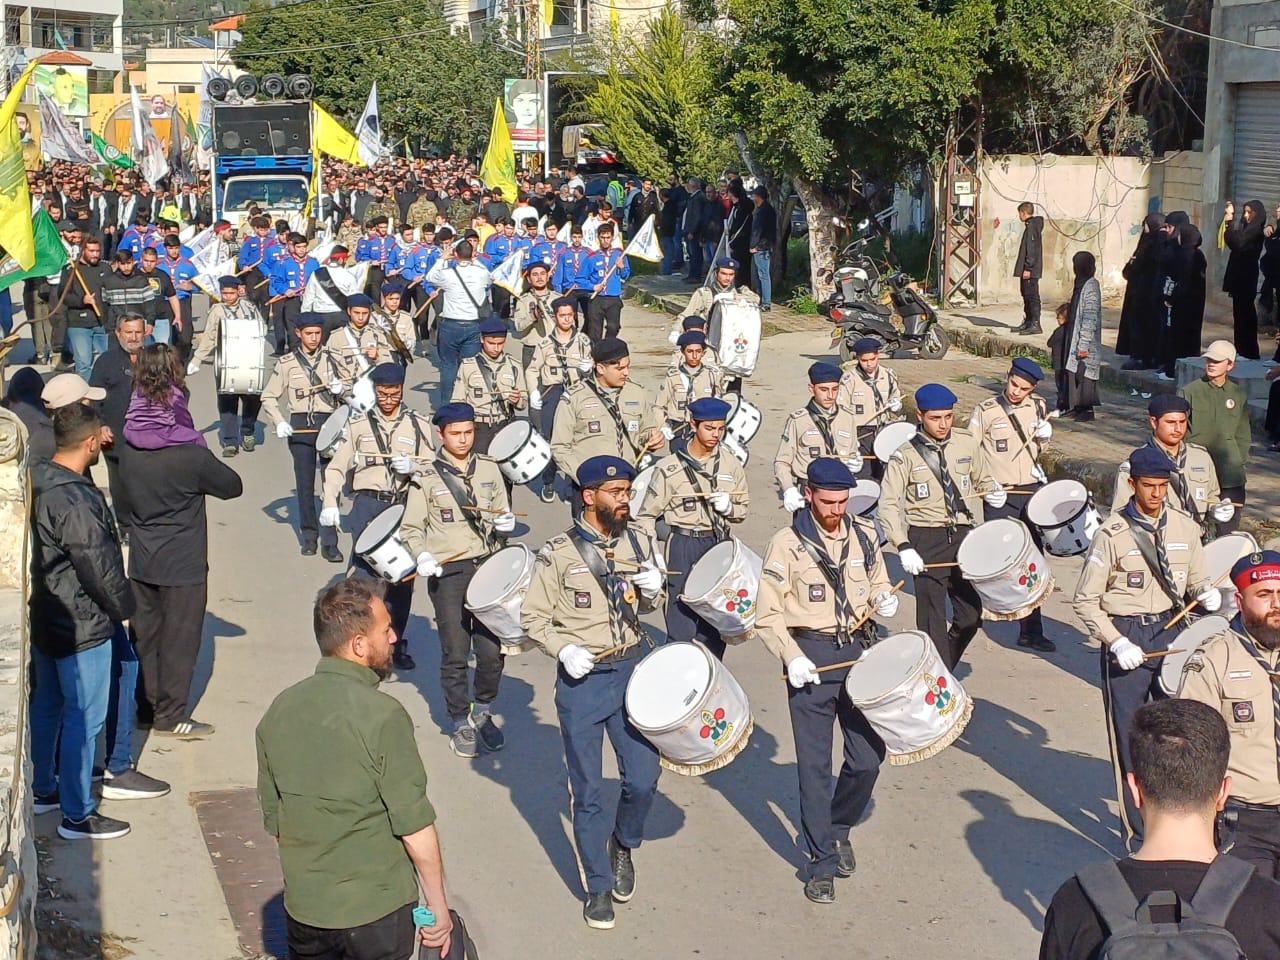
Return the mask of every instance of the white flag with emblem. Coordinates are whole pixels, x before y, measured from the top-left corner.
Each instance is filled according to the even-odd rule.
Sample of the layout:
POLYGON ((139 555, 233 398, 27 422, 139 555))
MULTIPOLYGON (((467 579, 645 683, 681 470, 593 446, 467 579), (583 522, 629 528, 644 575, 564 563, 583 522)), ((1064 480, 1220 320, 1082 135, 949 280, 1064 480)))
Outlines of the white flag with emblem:
POLYGON ((523 278, 522 273, 525 250, 519 247, 511 253, 492 273, 492 284, 502 287, 518 297, 523 291, 523 278))
POLYGON ((651 262, 662 262, 663 256, 656 234, 654 215, 650 215, 624 250, 624 255, 633 256, 651 262))
POLYGON ((368 167, 373 167, 384 155, 377 96, 376 80, 372 85, 365 108, 359 120, 355 131, 358 139, 358 150, 361 162, 368 167))

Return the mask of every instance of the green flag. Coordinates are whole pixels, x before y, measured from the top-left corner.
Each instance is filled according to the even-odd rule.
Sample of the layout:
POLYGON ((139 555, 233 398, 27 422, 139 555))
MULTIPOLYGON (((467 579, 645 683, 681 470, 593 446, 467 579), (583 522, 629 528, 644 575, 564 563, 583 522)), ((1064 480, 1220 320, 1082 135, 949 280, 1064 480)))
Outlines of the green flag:
POLYGON ((36 258, 32 267, 24 271, 13 257, 5 255, 0 262, 0 290, 6 289, 18 281, 34 277, 43 277, 58 273, 68 261, 66 250, 61 241, 53 221, 45 210, 41 208, 33 219, 33 230, 36 258))
POLYGON ((109 144, 101 137, 95 133, 92 137, 92 144, 94 149, 102 159, 104 164, 123 169, 133 169, 136 165, 128 156, 109 144))

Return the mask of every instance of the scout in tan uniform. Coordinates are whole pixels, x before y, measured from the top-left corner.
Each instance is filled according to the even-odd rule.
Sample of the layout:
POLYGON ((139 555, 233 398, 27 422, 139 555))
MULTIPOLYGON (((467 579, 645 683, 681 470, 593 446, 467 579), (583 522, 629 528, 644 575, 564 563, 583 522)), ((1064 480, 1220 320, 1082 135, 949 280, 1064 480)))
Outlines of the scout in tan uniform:
POLYGON ((540 259, 529 263, 525 268, 527 290, 515 301, 512 316, 516 344, 520 347, 520 360, 522 367, 527 369, 531 364, 536 344, 550 333, 553 325, 554 303, 558 295, 549 285, 550 272, 549 265, 540 259))
POLYGON ((992 478, 979 442, 971 434, 953 429, 955 395, 943 385, 926 384, 915 392, 919 427, 916 435, 890 457, 882 484, 879 518, 888 540, 896 545, 904 571, 912 575, 915 582, 917 627, 929 635, 945 665, 953 672, 981 623, 981 601, 976 591, 955 565, 926 569, 926 565, 954 563, 965 536, 983 520, 983 506, 1003 507, 1008 495, 992 478), (954 618, 948 628, 945 602, 950 596, 954 618))
POLYGON ((708 283, 697 287, 690 296, 689 302, 676 318, 675 331, 677 337, 682 330, 681 324, 686 318, 695 316, 709 319, 719 299, 736 299, 758 304, 760 301, 758 295, 747 286, 733 287, 738 267, 737 263, 729 258, 721 258, 717 263, 708 283))
POLYGON ((852 411, 857 429, 860 449, 864 456, 869 458, 869 470, 872 478, 878 481, 883 477, 884 465, 872 457, 874 436, 880 427, 899 419, 897 415, 902 410, 902 395, 897 376, 890 368, 880 364, 881 342, 873 337, 863 337, 853 343, 854 363, 844 373, 840 381, 837 403, 840 407, 852 411))
POLYGON ((450 745, 456 755, 469 759, 477 756, 477 740, 489 751, 501 750, 506 738, 491 716, 490 707, 498 693, 503 664, 500 640, 463 606, 467 591, 478 565, 507 543, 505 538, 515 527, 503 478, 494 460, 474 452, 474 411, 467 403, 450 403, 437 410, 431 421, 438 430, 439 451, 434 461, 421 472, 410 487, 401 532, 402 542, 416 559, 418 576, 426 579, 441 644, 441 682, 449 715, 455 726, 450 745), (468 681, 468 659, 474 651, 476 662, 473 698, 468 681))
MULTIPOLYGON (((325 471, 321 525, 336 528, 341 520, 337 500, 350 472, 353 497, 347 520, 354 544, 374 517, 395 504, 404 506, 414 475, 422 471, 422 460, 434 454, 429 424, 416 413, 403 405, 404 368, 393 362, 383 362, 372 370, 369 377, 376 397, 376 408, 361 416, 351 415, 347 437, 338 448, 325 471)), ((385 597, 399 639, 393 653, 396 668, 410 671, 416 665, 409 651, 405 633, 412 601, 413 579, 389 585, 385 597)), ((353 550, 350 566, 371 576, 377 576, 353 550)))
POLYGON ((1120 511, 1112 514, 1096 533, 1075 590, 1073 608, 1091 636, 1102 643, 1100 667, 1104 700, 1126 840, 1134 850, 1142 841, 1142 818, 1123 782, 1130 769, 1128 741, 1133 714, 1148 700, 1164 696, 1159 685, 1159 659, 1146 659, 1144 655, 1169 649, 1177 632, 1164 630, 1190 593, 1209 613, 1219 608, 1222 598, 1207 578, 1197 524, 1180 511, 1169 508, 1165 502, 1175 465, 1163 452, 1149 445, 1134 451, 1129 458, 1131 498, 1120 511))
POLYGON ((883 743, 844 690, 849 667, 818 672, 818 668, 857 659, 876 639, 876 626, 870 620, 855 631, 852 627, 872 611, 885 618, 892 618, 898 609, 872 522, 845 516, 849 493, 856 480, 843 462, 829 457, 810 462, 806 486, 807 506, 793 515, 791 525, 775 534, 766 549, 758 596, 755 629, 769 651, 783 663, 789 683, 788 704, 796 750, 803 836, 809 857, 805 875, 805 895, 814 902, 829 903, 835 899, 834 876, 851 877, 856 866, 849 833, 868 805, 885 751, 883 743), (843 761, 833 793, 830 769, 833 721, 839 725, 843 739, 843 761))
MULTIPOLYGON (((551 443, 556 413, 566 391, 594 371, 590 339, 578 329, 576 321, 576 303, 571 297, 561 297, 553 301, 554 325, 550 333, 535 344, 531 360, 525 371, 529 394, 530 420, 536 413, 540 434, 551 443)), ((554 459, 543 472, 540 499, 547 504, 555 499, 554 481, 557 467, 554 459)))
MULTIPOLYGON (((1008 499, 1002 507, 988 507, 984 512, 986 520, 1010 518, 1026 523, 1026 505, 1035 491, 1045 484, 1046 476, 1036 460, 1052 434, 1052 426, 1046 418, 1046 404, 1034 391, 1045 374, 1032 359, 1014 358, 1001 393, 976 405, 967 429, 981 444, 985 460, 994 480, 1006 489, 1008 499)), ((1038 607, 1019 621, 1019 646, 1050 653, 1056 649, 1055 644, 1045 636, 1041 612, 1038 607)), ((1041 539, 1035 527, 1027 524, 1030 533, 1038 547, 1042 548, 1041 539)))
POLYGON ((663 436, 654 424, 654 409, 640 386, 630 381, 630 359, 627 344, 618 338, 603 338, 592 345, 595 374, 568 388, 556 412, 551 443, 554 459, 560 471, 572 477, 588 458, 599 455, 618 456, 634 464, 645 450, 654 451, 663 444, 663 436))
POLYGON ((819 362, 810 366, 808 373, 811 399, 805 407, 792 413, 784 425, 774 464, 775 477, 782 495, 784 508, 794 513, 806 504, 800 488, 806 483, 808 464, 819 457, 841 458, 856 476, 865 466, 858 446, 856 426, 852 412, 839 406, 837 400, 841 371, 833 364, 819 362))
POLYGON ((451 401, 469 403, 475 410, 476 437, 475 441, 477 452, 487 453, 494 435, 527 406, 528 394, 524 373, 519 363, 504 352, 508 331, 504 322, 499 317, 488 317, 479 321, 481 352, 462 360, 452 390, 451 401))
POLYGON ((614 924, 613 900, 625 903, 635 894, 635 872, 630 853, 642 841, 645 821, 655 795, 660 768, 657 750, 629 724, 624 705, 625 691, 635 665, 646 650, 638 614, 657 608, 663 592, 663 576, 656 562, 656 545, 646 533, 629 525, 629 492, 636 471, 628 461, 609 455, 588 457, 575 476, 584 503, 581 517, 567 533, 552 538, 538 554, 533 575, 522 606, 521 621, 526 632, 545 652, 559 660, 555 697, 570 784, 574 838, 586 883, 585 922, 593 928, 610 929, 614 924), (603 735, 608 732, 622 780, 616 813, 605 810, 601 769, 603 735))
MULTIPOLYGON (((1208 521, 1228 522, 1234 515, 1235 506, 1228 502, 1220 502, 1220 486, 1211 456, 1204 447, 1185 441, 1190 407, 1186 400, 1176 395, 1163 395, 1152 398, 1149 405, 1149 421, 1153 432, 1146 445, 1162 452, 1175 463, 1176 469, 1169 482, 1169 503, 1201 524, 1202 542, 1208 535, 1208 521)), ((1129 500, 1129 465, 1126 461, 1118 467, 1112 510, 1119 511, 1129 500)))
POLYGON ((323 472, 329 462, 319 458, 316 446, 317 432, 324 421, 337 407, 340 401, 327 390, 326 383, 337 378, 337 373, 321 345, 324 318, 317 313, 303 312, 294 320, 299 345, 280 358, 262 394, 262 411, 278 438, 286 439, 293 461, 303 555, 315 555, 319 539, 324 560, 341 563, 342 556, 337 546, 336 526, 318 526, 315 501, 316 470, 318 461, 323 472), (288 411, 287 417, 279 404, 282 398, 288 411))
POLYGON ((348 323, 332 332, 328 337, 325 348, 337 370, 341 371, 341 377, 348 385, 348 391, 356 380, 362 378, 374 367, 380 364, 394 361, 392 348, 386 334, 375 324, 371 324, 372 300, 364 294, 358 293, 348 297, 348 323))
MULTIPOLYGON (((246 299, 241 298, 242 281, 236 276, 223 276, 219 282, 221 301, 210 307, 206 319, 206 325, 188 366, 187 375, 192 377, 214 352, 223 336, 250 337, 260 341, 262 355, 267 352, 266 328, 256 307, 246 299)), ((220 433, 223 457, 235 456, 242 444, 247 453, 255 449, 255 426, 261 407, 261 395, 253 393, 238 394, 217 391, 217 406, 220 417, 220 433)))
POLYGON ((717 544, 731 537, 730 526, 746 518, 749 502, 746 474, 740 462, 721 445, 729 404, 719 398, 696 399, 688 408, 690 436, 675 452, 657 462, 644 502, 634 505, 636 519, 651 531, 659 518, 664 518, 670 529, 666 551, 666 565, 670 575, 666 613, 666 628, 669 641, 701 640, 719 659, 724 659, 725 639, 678 598, 695 563, 717 544))
POLYGON ((707 323, 704 317, 694 315, 683 319, 681 328, 670 335, 669 340, 673 347, 668 363, 668 370, 675 370, 684 361, 683 350, 678 346, 681 335, 689 333, 700 333, 704 338, 704 348, 701 365, 712 370, 721 384, 721 392, 728 392, 728 382, 733 379, 723 373, 716 350, 705 342, 707 331, 707 323))
POLYGON ((719 372, 703 365, 702 361, 705 348, 705 338, 700 332, 683 333, 676 343, 682 353, 682 362, 673 370, 669 370, 658 388, 655 417, 665 438, 670 441, 686 433, 688 421, 687 410, 692 403, 701 398, 715 398, 722 393, 719 372))
POLYGON ((1231 795, 1223 815, 1224 824, 1235 843, 1227 848, 1232 856, 1255 865, 1261 875, 1274 879, 1280 876, 1277 854, 1280 849, 1280 776, 1277 762, 1280 751, 1280 714, 1278 710, 1280 670, 1280 552, 1264 551, 1238 560, 1231 572, 1241 612, 1230 629, 1205 642, 1186 662, 1179 698, 1196 700, 1219 710, 1227 725, 1231 741, 1228 770, 1231 780, 1231 795))
POLYGON ((410 313, 401 309, 404 298, 404 286, 401 281, 384 283, 381 292, 381 308, 375 311, 377 315, 376 324, 386 336, 395 360, 405 366, 411 363, 417 342, 417 333, 415 323, 410 313), (405 349, 400 349, 400 343, 405 349), (394 331, 394 337, 390 331, 394 331))

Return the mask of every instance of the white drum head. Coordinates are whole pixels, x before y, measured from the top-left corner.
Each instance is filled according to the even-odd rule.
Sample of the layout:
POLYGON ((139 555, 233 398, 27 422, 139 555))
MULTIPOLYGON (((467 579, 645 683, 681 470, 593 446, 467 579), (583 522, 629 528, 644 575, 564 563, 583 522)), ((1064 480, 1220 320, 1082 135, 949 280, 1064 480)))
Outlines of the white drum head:
POLYGON ((876 700, 911 677, 925 652, 926 637, 918 632, 911 631, 890 635, 869 649, 847 674, 846 688, 853 700, 869 702, 876 700))
POLYGON ((737 438, 727 432, 722 435, 721 444, 745 467, 749 459, 749 454, 745 446, 743 446, 737 438))
POLYGON ((912 438, 917 431, 916 425, 904 421, 887 424, 877 432, 873 441, 873 451, 876 458, 882 463, 887 463, 893 453, 912 438))
POLYGON ((1035 526, 1044 529, 1053 529, 1067 524, 1087 508, 1089 497, 1088 489, 1080 482, 1070 479, 1064 479, 1051 482, 1035 493, 1027 503, 1026 512, 1028 521, 1035 526))
POLYGON ((388 507, 371 520, 355 543, 354 548, 356 554, 363 554, 375 549, 398 531, 406 508, 402 505, 397 504, 388 507))
MULTIPOLYGON (((1207 574, 1212 582, 1218 582, 1238 560, 1259 550, 1257 540, 1247 533, 1237 532, 1216 539, 1205 545, 1204 556, 1207 574)), ((1234 592, 1234 587, 1223 580, 1223 587, 1234 592)))
POLYGON ((853 516, 867 516, 876 510, 881 490, 880 484, 873 480, 863 479, 857 481, 851 490, 846 510, 847 514, 853 516))
POLYGON ((344 405, 339 407, 329 415, 322 424, 317 433, 316 444, 318 449, 323 450, 332 445, 346 429, 350 415, 350 407, 344 405))
POLYGON ((637 665, 627 686, 625 698, 626 711, 632 722, 639 729, 658 729, 673 725, 691 712, 710 686, 712 667, 707 654, 700 646, 687 642, 674 642, 658 647, 637 665))
POLYGON ((742 399, 740 393, 735 392, 731 392, 722 396, 721 399, 728 403, 730 409, 727 414, 725 420, 726 425, 732 421, 737 414, 742 399))
POLYGON ((710 591, 733 566, 737 552, 736 542, 732 540, 727 540, 714 546, 695 562, 685 583, 684 592, 687 596, 700 597, 710 591))
POLYGON ((525 420, 515 420, 500 430, 492 439, 489 446, 488 455, 496 461, 500 462, 508 459, 517 453, 528 441, 533 429, 530 423, 525 420))
POLYGON ((1179 690, 1184 666, 1191 655, 1199 646, 1215 636, 1224 632, 1230 628, 1230 623, 1226 618, 1219 616, 1208 616, 1200 619, 1176 635, 1168 647, 1176 652, 1163 657, 1160 670, 1160 685, 1171 696, 1176 696, 1179 690))
POLYGON ((1030 534, 1022 523, 1013 519, 998 519, 984 523, 970 531, 961 544, 956 557, 961 570, 968 577, 979 579, 993 577, 1010 568, 1023 556, 1030 541, 1030 534))
POLYGON ((468 609, 483 607, 501 600, 520 583, 528 565, 529 549, 522 545, 512 545, 498 551, 485 560, 476 570, 466 590, 465 604, 468 609))

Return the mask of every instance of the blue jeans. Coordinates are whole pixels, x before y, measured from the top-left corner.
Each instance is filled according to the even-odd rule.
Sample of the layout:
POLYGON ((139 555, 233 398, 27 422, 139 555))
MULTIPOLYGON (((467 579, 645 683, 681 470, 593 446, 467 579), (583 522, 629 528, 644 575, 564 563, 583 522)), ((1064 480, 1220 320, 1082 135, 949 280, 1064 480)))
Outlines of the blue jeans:
POLYGON ((766 307, 771 307, 771 251, 758 251, 752 255, 753 263, 756 273, 761 299, 761 306, 766 307))
POLYGON ((171 340, 171 321, 167 318, 157 318, 154 323, 152 335, 147 338, 147 346, 156 343, 170 344, 171 340))
POLYGON ((440 322, 437 337, 437 348, 440 364, 440 393, 439 406, 449 402, 461 361, 466 358, 476 356, 481 349, 478 321, 467 321, 442 318, 440 322))
POLYGON ((75 372, 88 382, 91 376, 93 365, 97 358, 105 353, 107 348, 107 333, 101 325, 92 328, 68 327, 67 334, 74 359, 75 372))
POLYGON ((673 264, 676 260, 678 239, 675 235, 660 236, 659 241, 663 256, 661 261, 659 273, 664 276, 669 275, 673 272, 673 264))
POLYGON ((701 279, 704 275, 703 262, 704 258, 703 245, 695 241, 689 241, 687 245, 688 249, 687 270, 687 277, 693 279, 701 279))
POLYGON ((105 769, 113 775, 125 772, 133 767, 132 740, 136 711, 135 698, 139 666, 131 635, 121 624, 112 639, 111 687, 106 718, 106 754, 105 769))
POLYGON ((0 328, 5 336, 8 336, 12 330, 13 324, 13 305, 9 290, 8 287, 0 292, 0 328))
POLYGON ((82 820, 97 808, 91 793, 91 778, 97 738, 103 729, 107 713, 111 681, 112 645, 109 640, 89 649, 55 659, 32 646, 32 659, 35 675, 30 705, 32 762, 34 771, 33 791, 42 796, 58 791, 64 817, 73 821, 82 820), (55 755, 59 767, 55 775, 55 755))

